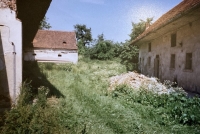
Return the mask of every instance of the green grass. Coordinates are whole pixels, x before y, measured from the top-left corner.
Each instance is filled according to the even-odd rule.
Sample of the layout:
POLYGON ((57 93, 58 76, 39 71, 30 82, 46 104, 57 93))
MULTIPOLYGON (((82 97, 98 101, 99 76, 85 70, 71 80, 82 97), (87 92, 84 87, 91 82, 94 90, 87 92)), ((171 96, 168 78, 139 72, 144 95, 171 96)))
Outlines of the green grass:
MULTIPOLYGON (((60 133, 65 131, 65 132, 74 134, 78 133, 82 134, 86 133, 91 134, 141 134, 191 134, 200 133, 200 127, 198 124, 192 125, 182 124, 174 119, 166 112, 167 108, 165 107, 155 107, 153 103, 149 103, 146 99, 144 104, 137 98, 137 93, 131 92, 132 93, 116 92, 110 93, 107 91, 109 84, 109 77, 125 72, 125 67, 119 63, 117 59, 110 61, 91 60, 80 57, 78 65, 66 64, 39 63, 38 65, 40 72, 36 69, 37 65, 31 68, 33 71, 29 72, 29 67, 25 72, 30 78, 28 79, 34 79, 32 88, 42 86, 43 82, 45 87, 49 87, 51 94, 47 95, 50 97, 53 96, 57 97, 58 104, 56 104, 56 108, 52 108, 54 112, 49 115, 42 115, 45 119, 49 116, 53 116, 56 118, 48 117, 53 122, 57 121, 56 123, 60 123, 59 125, 60 133), (56 115, 52 114, 57 113, 56 115)), ((44 108, 44 111, 51 110, 50 106, 44 108)), ((9 124, 5 124, 2 128, 8 128, 9 124)), ((59 131, 52 130, 51 133, 59 133, 59 131)), ((36 121, 32 123, 42 122, 40 120, 36 121)), ((51 125, 55 126, 55 122, 51 125)), ((141 97, 145 97, 145 95, 141 97)), ((39 108, 40 112, 41 108, 39 108)), ((30 120, 34 120, 34 118, 30 120)))

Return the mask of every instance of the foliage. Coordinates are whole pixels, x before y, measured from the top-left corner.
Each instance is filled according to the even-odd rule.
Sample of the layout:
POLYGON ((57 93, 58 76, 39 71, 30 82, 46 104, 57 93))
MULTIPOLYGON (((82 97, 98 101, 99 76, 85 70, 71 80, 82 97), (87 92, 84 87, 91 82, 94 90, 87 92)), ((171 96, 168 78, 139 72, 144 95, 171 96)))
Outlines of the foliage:
MULTIPOLYGON (((78 63, 75 65, 69 64, 52 64, 48 65, 50 69, 46 69, 46 63, 38 63, 42 73, 46 75, 47 80, 66 96, 62 98, 56 98, 60 101, 55 105, 49 105, 49 100, 47 100, 47 105, 43 108, 39 105, 37 105, 38 109, 36 109, 36 104, 38 101, 32 106, 27 104, 23 108, 27 110, 19 110, 21 114, 20 116, 18 111, 14 113, 10 119, 13 123, 4 124, 3 128, 8 132, 19 133, 22 131, 17 132, 17 128, 21 128, 22 124, 15 121, 23 120, 24 130, 29 130, 30 119, 35 119, 31 121, 32 125, 30 133, 46 133, 48 129, 53 130, 48 133, 68 133, 75 134, 84 133, 93 134, 97 133, 102 134, 116 134, 122 133, 126 134, 130 133, 139 134, 153 133, 158 134, 165 134, 178 133, 182 134, 195 133, 200 133, 200 127, 197 123, 188 125, 188 123, 184 124, 171 116, 169 107, 165 105, 165 100, 169 99, 168 96, 159 99, 154 99, 154 94, 152 95, 144 90, 143 92, 136 92, 128 87, 124 86, 118 87, 118 89, 112 92, 107 91, 109 84, 109 79, 111 76, 118 75, 125 72, 125 67, 115 60, 91 60, 82 56, 81 56, 78 63), (27 106, 27 105, 36 110, 31 111, 27 106), (13 129, 9 126, 13 125, 13 129)), ((29 67, 29 71, 34 71, 35 69, 29 67)), ((184 109, 186 110, 190 109, 191 105, 184 109)), ((40 81, 44 81, 43 77, 40 81)), ((168 100, 168 104, 172 104, 168 100)), ((171 102, 174 104, 180 104, 171 102)))
POLYGON ((81 44, 81 46, 86 46, 86 44, 89 44, 92 40, 91 28, 87 28, 86 25, 82 24, 84 25, 78 24, 74 25, 74 26, 76 34, 77 41, 81 43, 80 45, 79 43, 79 48, 81 44))
POLYGON ((99 42, 94 46, 90 49, 90 58, 93 59, 105 60, 112 59, 114 56, 114 52, 112 48, 113 48, 113 44, 111 42, 107 41, 102 41, 100 42, 99 42))
POLYGON ((129 40, 132 41, 142 33, 145 31, 147 25, 150 26, 153 20, 153 18, 147 18, 146 21, 142 20, 139 21, 141 22, 136 23, 132 22, 132 28, 133 26, 131 34, 130 35, 131 39, 129 40))
POLYGON ((21 89, 21 93, 19 97, 17 105, 12 108, 9 112, 7 112, 5 116, 6 116, 5 123, 0 132, 3 134, 14 134, 19 133, 17 134, 36 133, 42 133, 46 134, 53 133, 61 133, 63 129, 62 128, 59 117, 58 111, 53 107, 47 104, 47 100, 46 98, 48 91, 48 89, 44 87, 40 87, 38 90, 38 95, 36 96, 37 100, 33 103, 33 97, 32 90, 29 84, 24 83, 21 89))
POLYGON ((134 45, 129 45, 129 42, 126 42, 121 49, 121 53, 119 57, 121 58, 121 63, 126 66, 127 71, 137 70, 138 69, 138 65, 139 51, 138 46, 134 45))
POLYGON ((104 60, 113 59, 115 57, 119 56, 119 51, 121 47, 120 44, 114 43, 113 41, 107 40, 104 39, 104 35, 103 34, 99 35, 98 34, 98 39, 93 42, 96 44, 91 47, 88 47, 86 52, 88 53, 84 54, 92 59, 104 60))
POLYGON ((46 15, 40 23, 39 28, 39 29, 43 30, 47 29, 48 31, 51 27, 50 23, 46 22, 48 21, 48 18, 46 18, 46 15))
POLYGON ((127 71, 137 70, 138 72, 138 65, 139 51, 138 46, 134 45, 130 45, 131 41, 132 41, 142 33, 144 32, 147 25, 150 25, 153 19, 154 18, 147 18, 146 21, 142 20, 141 19, 139 23, 133 23, 132 21, 132 31, 130 35, 131 39, 126 41, 123 45, 120 56, 121 60, 121 63, 125 65, 127 69, 127 71))
POLYGON ((116 97, 120 97, 126 100, 127 100, 127 104, 130 104, 134 102, 139 103, 146 106, 151 106, 160 111, 154 111, 159 113, 159 115, 165 115, 165 117, 163 117, 163 122, 161 123, 167 122, 167 120, 174 120, 178 122, 178 123, 192 125, 200 125, 200 117, 199 113, 200 109, 200 98, 195 97, 193 98, 188 98, 182 93, 174 93, 167 95, 168 94, 163 94, 159 95, 145 89, 140 89, 140 91, 136 93, 130 88, 125 85, 120 85, 112 92, 112 96, 116 98, 116 97), (164 110, 159 110, 162 109, 164 110))

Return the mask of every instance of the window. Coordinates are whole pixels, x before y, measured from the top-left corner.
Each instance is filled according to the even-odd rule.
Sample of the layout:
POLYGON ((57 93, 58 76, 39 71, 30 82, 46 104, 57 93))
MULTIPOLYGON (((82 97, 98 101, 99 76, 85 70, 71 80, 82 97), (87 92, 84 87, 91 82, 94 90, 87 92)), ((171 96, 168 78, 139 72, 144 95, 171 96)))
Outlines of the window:
POLYGON ((58 57, 62 57, 62 55, 60 54, 58 54, 58 57))
POLYGON ((36 54, 34 53, 31 55, 36 56, 36 54))
POLYGON ((173 69, 175 68, 175 54, 171 54, 171 55, 170 68, 173 69))
POLYGON ((151 66, 151 57, 148 57, 148 66, 151 66))
POLYGON ((186 53, 186 60, 185 69, 191 70, 192 68, 192 53, 186 53))
POLYGON ((171 34, 171 47, 175 47, 176 45, 176 32, 175 34, 171 34))
POLYGON ((148 52, 151 52, 151 43, 149 43, 148 46, 148 52))

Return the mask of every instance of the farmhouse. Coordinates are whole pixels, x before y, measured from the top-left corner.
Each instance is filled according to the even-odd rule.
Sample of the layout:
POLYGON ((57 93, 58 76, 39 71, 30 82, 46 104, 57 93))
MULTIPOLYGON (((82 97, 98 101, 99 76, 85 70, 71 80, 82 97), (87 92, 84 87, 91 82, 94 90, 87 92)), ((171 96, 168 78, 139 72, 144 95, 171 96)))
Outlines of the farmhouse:
POLYGON ((78 55, 76 41, 76 36, 75 32, 56 31, 46 30, 38 30, 38 31, 32 43, 33 45, 33 47, 31 47, 25 48, 24 53, 24 60, 27 61, 33 61, 35 60, 39 62, 60 62, 58 63, 64 62, 68 62, 77 63, 78 59, 78 55))
POLYGON ((51 1, 52 0, 0 0, 0 99, 2 105, 5 100, 10 105, 16 102, 17 97, 20 91, 20 87, 22 82, 22 52, 25 47, 31 47, 31 43, 37 32, 40 22, 44 17, 48 8, 49 8, 51 1))
POLYGON ((143 74, 156 77, 160 79, 161 81, 168 80, 175 82, 180 86, 182 86, 185 90, 189 90, 195 92, 200 93, 200 0, 183 0, 182 2, 166 13, 162 16, 156 21, 147 29, 133 41, 132 41, 131 45, 139 45, 139 68, 143 74))

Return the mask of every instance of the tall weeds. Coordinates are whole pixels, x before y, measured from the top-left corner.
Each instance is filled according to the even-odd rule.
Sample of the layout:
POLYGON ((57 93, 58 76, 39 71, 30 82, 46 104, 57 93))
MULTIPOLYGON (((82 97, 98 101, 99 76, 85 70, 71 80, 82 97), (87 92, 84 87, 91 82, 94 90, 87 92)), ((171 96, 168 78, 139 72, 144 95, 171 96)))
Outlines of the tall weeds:
POLYGON ((63 133, 63 131, 59 116, 59 113, 56 107, 51 107, 51 106, 47 104, 47 100, 46 98, 48 91, 48 89, 44 87, 40 87, 38 90, 38 95, 36 96, 33 95, 29 84, 24 83, 21 89, 21 93, 18 100, 17 104, 10 111, 6 113, 5 117, 6 117, 4 126, 1 129, 1 133, 4 134, 34 134, 36 133, 41 134, 46 134, 53 133, 51 134, 58 133, 63 133), (33 100, 34 97, 36 101, 34 103, 33 100))

